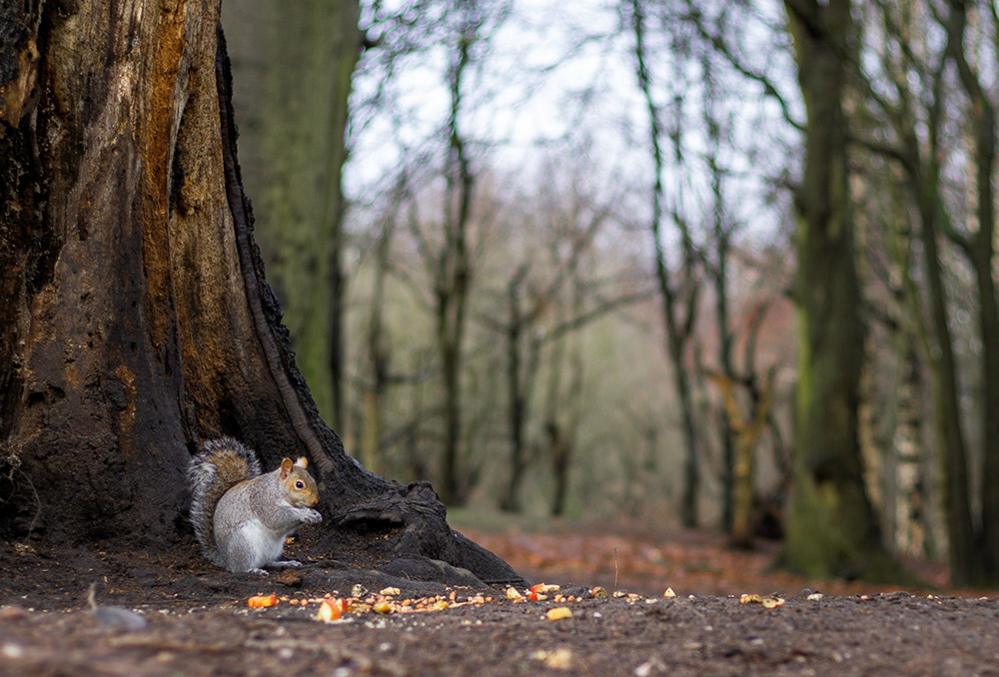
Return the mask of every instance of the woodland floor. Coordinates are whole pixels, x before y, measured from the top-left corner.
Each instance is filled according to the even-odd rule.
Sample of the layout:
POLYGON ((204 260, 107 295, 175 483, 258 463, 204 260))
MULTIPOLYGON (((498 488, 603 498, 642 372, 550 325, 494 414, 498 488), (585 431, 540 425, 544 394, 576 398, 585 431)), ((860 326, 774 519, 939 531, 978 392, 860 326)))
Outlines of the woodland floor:
MULTIPOLYGON (((903 592, 884 586, 808 581, 768 569, 772 547, 751 553, 726 551, 717 537, 685 532, 653 534, 592 525, 526 533, 465 528, 467 534, 501 555, 530 580, 561 584, 560 594, 582 598, 575 601, 508 601, 503 590, 446 589, 432 584, 393 580, 328 561, 307 566, 288 578, 232 575, 214 569, 189 551, 138 555, 118 549, 66 550, 0 543, 0 675, 413 674, 624 674, 854 674, 999 675, 999 596, 979 591, 913 590, 903 592), (394 602, 441 595, 450 608, 420 613, 353 613, 330 625, 313 620, 319 604, 293 605, 290 600, 349 596, 355 583, 376 590, 387 584, 401 589, 394 602), (148 620, 146 629, 126 632, 102 622, 87 610, 85 588, 97 581, 99 603, 132 609, 148 620), (779 595, 786 603, 770 610, 756 603, 740 604, 740 593, 779 595), (248 596, 273 592, 281 599, 275 607, 249 610, 248 596), (590 586, 632 592, 632 596, 590 598, 590 586), (571 608, 572 618, 549 621, 545 612, 560 605, 571 608), (667 586, 676 591, 676 598, 663 598, 667 586), (825 593, 821 599, 807 598, 814 591, 825 593)), ((943 576, 938 567, 922 566, 917 573, 932 584, 943 576)))

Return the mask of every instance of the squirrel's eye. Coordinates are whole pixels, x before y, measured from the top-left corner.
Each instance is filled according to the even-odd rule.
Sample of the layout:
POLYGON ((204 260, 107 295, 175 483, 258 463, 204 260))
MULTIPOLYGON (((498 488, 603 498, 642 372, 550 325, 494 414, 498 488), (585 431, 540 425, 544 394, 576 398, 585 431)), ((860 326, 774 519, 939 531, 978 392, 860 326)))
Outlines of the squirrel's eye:
POLYGON ((297 480, 295 483, 295 488, 300 490, 304 488, 304 484, 301 480, 297 480))

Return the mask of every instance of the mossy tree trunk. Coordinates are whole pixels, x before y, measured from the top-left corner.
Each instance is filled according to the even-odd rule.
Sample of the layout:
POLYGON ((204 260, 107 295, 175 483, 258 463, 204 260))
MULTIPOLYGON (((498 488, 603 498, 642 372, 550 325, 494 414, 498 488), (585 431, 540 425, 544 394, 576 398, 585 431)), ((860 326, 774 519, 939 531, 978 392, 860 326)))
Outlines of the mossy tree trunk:
POLYGON ((440 559, 469 569, 482 580, 517 578, 507 565, 447 527, 445 509, 425 482, 402 486, 369 473, 345 453, 338 435, 324 424, 298 368, 252 236, 253 217, 243 189, 236 154, 229 65, 219 27, 219 0, 138 1, 82 0, 72 5, 37 2, 4 12, 2 34, 17 36, 0 51, 3 103, 0 119, 0 379, 2 390, 0 468, 0 533, 81 542, 116 536, 161 547, 177 543, 195 549, 186 521, 188 460, 203 439, 229 433, 255 447, 268 468, 286 454, 308 454, 320 484, 324 525, 320 548, 333 556, 372 565, 440 559))
POLYGON ((787 566, 814 576, 883 576, 890 562, 881 545, 879 529, 865 489, 858 435, 859 385, 863 347, 860 288, 855 263, 854 238, 848 181, 847 124, 843 106, 847 86, 848 58, 855 29, 849 0, 787 0, 785 4, 806 112, 804 175, 795 198, 798 212, 796 297, 798 330, 798 377, 796 411, 795 471, 783 558, 787 566))
POLYGON ((361 48, 361 34, 358 28, 359 8, 358 0, 295 0, 226 0, 224 18, 236 75, 234 98, 237 118, 248 132, 243 137, 245 182, 254 200, 258 236, 264 251, 270 280, 285 311, 284 322, 289 329, 302 372, 310 384, 321 414, 339 427, 344 427, 343 390, 344 339, 343 334, 345 279, 342 262, 344 205, 339 170, 346 156, 345 133, 351 76, 361 48))

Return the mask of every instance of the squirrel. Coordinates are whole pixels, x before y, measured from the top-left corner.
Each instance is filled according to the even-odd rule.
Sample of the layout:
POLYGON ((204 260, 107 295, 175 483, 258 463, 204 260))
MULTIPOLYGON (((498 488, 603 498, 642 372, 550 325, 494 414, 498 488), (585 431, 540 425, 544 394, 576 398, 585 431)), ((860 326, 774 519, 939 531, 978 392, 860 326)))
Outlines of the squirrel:
POLYGON ((202 452, 192 458, 188 473, 192 493, 191 518, 197 540, 205 557, 216 565, 233 572, 267 573, 262 567, 299 567, 301 562, 281 559, 286 537, 301 525, 321 523, 322 515, 311 507, 319 502, 317 485, 307 470, 307 459, 301 456, 295 462, 285 457, 277 470, 262 475, 258 459, 252 450, 232 438, 225 437, 205 442, 202 452))

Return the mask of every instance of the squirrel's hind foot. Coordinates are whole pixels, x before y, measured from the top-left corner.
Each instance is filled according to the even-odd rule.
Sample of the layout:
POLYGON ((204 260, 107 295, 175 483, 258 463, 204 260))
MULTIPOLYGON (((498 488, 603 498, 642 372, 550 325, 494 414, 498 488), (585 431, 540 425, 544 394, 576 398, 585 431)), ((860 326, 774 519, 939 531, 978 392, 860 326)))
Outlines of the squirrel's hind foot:
POLYGON ((259 568, 252 568, 247 571, 247 573, 250 573, 258 575, 267 576, 270 574, 265 569, 259 568))
POLYGON ((300 567, 302 566, 302 563, 296 560, 278 560, 269 564, 269 566, 277 568, 300 567))

